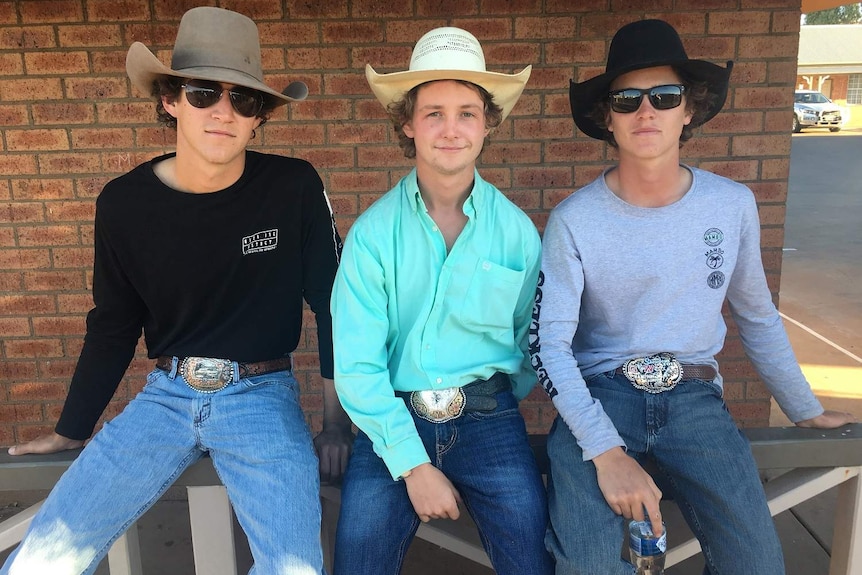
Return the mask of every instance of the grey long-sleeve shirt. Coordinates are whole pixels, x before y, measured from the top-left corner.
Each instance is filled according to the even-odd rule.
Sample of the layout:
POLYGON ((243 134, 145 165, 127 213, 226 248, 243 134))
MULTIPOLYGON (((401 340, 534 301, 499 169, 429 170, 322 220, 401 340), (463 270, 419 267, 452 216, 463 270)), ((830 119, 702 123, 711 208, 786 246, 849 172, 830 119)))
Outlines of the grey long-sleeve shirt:
POLYGON ((640 208, 624 202, 608 189, 603 175, 565 200, 552 211, 543 238, 542 276, 536 298, 531 344, 532 362, 543 385, 589 460, 623 442, 599 402, 592 398, 583 378, 619 367, 630 358, 671 351, 682 363, 718 365, 714 356, 722 349, 727 329, 721 311, 726 298, 739 329, 744 349, 784 412, 795 422, 819 415, 823 410, 800 370, 767 285, 761 261, 759 220, 755 198, 747 187, 709 172, 691 168, 693 185, 681 200, 661 208, 640 208))

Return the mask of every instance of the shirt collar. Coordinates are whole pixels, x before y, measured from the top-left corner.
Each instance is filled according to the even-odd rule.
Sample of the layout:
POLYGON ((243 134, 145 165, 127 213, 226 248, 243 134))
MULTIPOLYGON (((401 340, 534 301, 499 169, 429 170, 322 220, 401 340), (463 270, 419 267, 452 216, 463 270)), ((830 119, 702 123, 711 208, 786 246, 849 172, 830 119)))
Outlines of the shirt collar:
MULTIPOLYGON (((465 213, 469 215, 477 210, 481 210, 490 190, 490 185, 482 179, 477 170, 474 169, 474 183, 473 188, 465 203, 464 209, 465 213)), ((408 175, 403 178, 402 183, 403 189, 412 211, 416 212, 420 209, 427 211, 421 196, 419 188, 416 169, 414 168, 408 175)))

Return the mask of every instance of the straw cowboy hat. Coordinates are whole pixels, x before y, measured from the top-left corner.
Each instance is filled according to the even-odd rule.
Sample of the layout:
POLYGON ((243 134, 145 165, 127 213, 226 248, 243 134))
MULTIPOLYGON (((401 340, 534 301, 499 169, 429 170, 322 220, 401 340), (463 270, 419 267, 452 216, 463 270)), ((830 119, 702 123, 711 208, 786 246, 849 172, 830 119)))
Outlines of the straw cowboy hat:
POLYGON ((172 55, 171 67, 166 67, 142 42, 135 42, 130 46, 126 61, 127 74, 135 87, 147 94, 151 94, 153 81, 160 76, 171 76, 188 79, 196 79, 227 83, 254 89, 270 96, 276 106, 304 99, 308 93, 308 87, 302 82, 293 82, 281 93, 264 84, 258 32, 255 22, 241 14, 216 7, 197 7, 187 11, 181 19, 172 55))
POLYGON ((460 80, 467 81, 482 87, 492 95, 496 104, 502 108, 504 120, 511 111, 521 94, 532 70, 529 65, 517 74, 506 74, 487 71, 483 51, 477 39, 470 33, 462 29, 453 27, 441 27, 428 32, 415 44, 408 71, 385 74, 378 74, 370 65, 366 65, 366 78, 377 99, 388 109, 390 104, 400 100, 406 92, 423 83, 438 80, 460 80))
POLYGON ((729 60, 725 68, 707 61, 688 58, 679 35, 671 25, 661 20, 642 20, 625 25, 618 30, 611 43, 605 73, 580 83, 570 82, 570 101, 573 118, 579 129, 592 138, 605 139, 605 131, 590 116, 596 102, 608 97, 611 83, 622 74, 640 69, 670 65, 676 68, 688 82, 705 82, 711 96, 707 114, 691 127, 695 127, 708 121, 718 113, 726 100, 729 78, 733 65, 729 60))

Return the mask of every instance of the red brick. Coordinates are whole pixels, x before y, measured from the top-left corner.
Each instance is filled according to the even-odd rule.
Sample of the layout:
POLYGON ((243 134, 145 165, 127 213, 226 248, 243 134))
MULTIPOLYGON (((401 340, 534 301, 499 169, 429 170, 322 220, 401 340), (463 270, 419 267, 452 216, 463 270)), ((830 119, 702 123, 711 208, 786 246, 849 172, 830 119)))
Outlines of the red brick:
POLYGON ((444 19, 438 20, 421 20, 412 18, 407 20, 398 20, 386 22, 385 27, 387 43, 391 45, 396 44, 406 44, 412 51, 412 48, 419 38, 431 29, 448 25, 448 21, 444 19))
POLYGON ((24 27, 12 27, 0 29, 0 49, 24 50, 52 48, 56 46, 52 27, 48 26, 28 26, 24 27))
POLYGON ((92 69, 94 74, 103 74, 107 75, 114 74, 125 74, 125 65, 126 51, 100 51, 96 52, 91 52, 90 56, 92 61, 92 69))
POLYGON ((328 171, 330 186, 327 190, 332 194, 337 194, 345 192, 364 192, 368 191, 381 192, 388 190, 390 187, 388 176, 388 172, 382 171, 354 171, 342 172, 328 171))
POLYGON ((784 227, 778 228, 765 228, 761 229, 761 244, 765 247, 771 247, 782 248, 784 245, 784 227))
POLYGON ((51 336, 84 335, 86 327, 84 323, 80 321, 80 318, 68 317, 41 317, 37 318, 33 318, 33 325, 34 335, 38 337, 51 336))
POLYGON ((760 133, 763 129, 763 113, 758 111, 725 111, 720 113, 699 129, 705 134, 728 134, 751 133, 760 133))
POLYGON ((728 155, 729 151, 729 138, 725 137, 706 137, 701 135, 693 138, 684 144, 681 153, 684 158, 695 158, 699 157, 708 158, 723 157, 728 155))
POLYGON ((355 119, 357 120, 386 119, 387 115, 382 105, 376 100, 367 99, 369 100, 357 100, 355 106, 355 119))
POLYGON ((771 31, 774 33, 788 33, 799 34, 801 22, 798 12, 794 10, 790 11, 782 12, 777 11, 772 13, 772 20, 771 31))
POLYGON ((571 0, 546 0, 546 6, 545 11, 550 14, 553 13, 588 12, 600 12, 609 10, 610 6, 610 0, 578 0, 576 3, 571 0))
MULTIPOLYGON (((599 39, 603 42, 607 42, 619 28, 626 24, 640 19, 637 15, 624 12, 620 12, 612 13, 606 10, 599 10, 597 11, 588 13, 581 17, 581 25, 578 33, 573 35, 574 38, 595 38, 599 39)), ((604 61, 604 55, 596 61, 604 61)))
POLYGON ((578 165, 584 162, 602 160, 606 144, 597 140, 591 140, 587 141, 579 140, 571 140, 573 141, 551 142, 544 143, 544 161, 547 163, 567 163, 578 165))
POLYGON ((61 86, 61 80, 58 78, 44 78, 34 79, 28 78, 26 79, 4 79, 4 88, 0 93, 0 97, 5 101, 23 101, 28 103, 43 100, 55 100, 65 98, 61 86))
POLYGON ((51 296, 45 295, 4 295, 0 297, 0 314, 5 315, 42 315, 55 312, 54 300, 51 296))
POLYGON ((323 23, 322 27, 322 40, 325 45, 336 44, 376 43, 384 40, 382 22, 376 21, 348 21, 342 22, 323 23))
POLYGON ((0 223, 28 223, 41 222, 45 221, 44 212, 44 208, 41 203, 29 202, 14 202, 16 203, 7 202, 0 205, 0 223))
POLYGON ((710 34, 732 34, 737 35, 766 34, 770 31, 771 17, 771 12, 765 11, 759 12, 747 11, 745 12, 715 12, 710 14, 708 30, 710 34))
POLYGON ((36 368, 36 363, 33 361, 15 361, 9 360, 0 362, 0 378, 7 380, 18 380, 32 378, 36 377, 37 373, 36 368))
MULTIPOLYGON (((307 0, 287 0, 287 15, 289 19, 307 18, 314 19, 326 19, 343 18, 348 16, 348 4, 340 0, 317 0, 312 2, 307 0)), ((354 1, 354 6, 358 3, 354 1)))
POLYGON ((505 164, 537 164, 541 162, 541 144, 537 142, 524 142, 500 143, 493 141, 484 149, 482 155, 482 165, 505 164))
POLYGON ((532 14, 541 13, 542 9, 542 0, 483 0, 482 5, 482 15, 489 14, 532 14))
MULTIPOLYGON (((358 47, 350 50, 350 59, 357 66, 363 67, 368 63, 379 73, 388 73, 392 71, 399 71, 407 68, 412 53, 412 49, 405 46, 391 47, 380 45, 372 47, 358 47)), ((366 83, 366 88, 360 93, 367 93, 368 89, 366 83)))
POLYGON ((51 270, 49 271, 28 271, 23 274, 25 288, 28 292, 51 291, 59 291, 80 290, 85 288, 84 281, 84 273, 77 271, 67 271, 51 270))
MULTIPOLYGON (((23 285, 22 280, 22 274, 15 272, 0 272, 0 292, 4 292, 21 291, 23 285)), ((1 254, 3 250, 0 250, 1 254)))
POLYGON ((386 0, 352 0, 351 6, 350 16, 354 18, 408 18, 414 16, 412 8, 412 2, 393 2, 386 0))
POLYGON ((325 142, 324 133, 324 127, 319 124, 287 124, 289 125, 267 126, 267 140, 270 144, 311 145, 319 145, 325 142))
POLYGON ((515 20, 514 37, 518 39, 540 39, 544 40, 555 39, 571 40, 574 36, 574 31, 577 24, 577 18, 573 17, 550 17, 532 16, 530 17, 520 17, 515 20))
POLYGON ((75 247, 59 247, 51 250, 53 255, 52 259, 53 267, 58 269, 81 268, 91 268, 93 264, 93 248, 75 247))
POLYGON ((330 197, 333 213, 340 216, 347 215, 355 216, 358 215, 358 202, 355 196, 338 195, 330 197))
POLYGON ((78 227, 73 225, 44 225, 40 226, 19 226, 18 231, 19 245, 23 247, 33 247, 63 245, 74 245, 79 243, 78 231, 78 227))
POLYGON ((376 123, 372 124, 364 123, 360 124, 356 123, 346 123, 342 124, 328 125, 326 141, 332 145, 344 144, 345 145, 372 142, 376 143, 385 141, 390 131, 390 126, 382 123, 376 123))
POLYGON ((688 10, 703 10, 708 12, 725 9, 738 9, 738 0, 685 0, 685 8, 688 10))
POLYGON ((569 122, 561 122, 557 120, 550 119, 546 120, 542 119, 514 119, 515 137, 519 140, 546 140, 558 138, 571 138, 574 134, 574 124, 569 122))
POLYGON ((235 11, 244 14, 257 22, 268 19, 282 20, 284 16, 281 6, 281 2, 274 2, 271 0, 220 0, 219 6, 226 9, 235 11))
POLYGON ((41 404, 36 404, 30 403, 28 404, 22 404, 0 405, 0 422, 33 422, 42 420, 42 411, 41 404))
POLYGON ((128 96, 128 92, 125 78, 95 77, 90 78, 68 78, 64 80, 69 97, 74 99, 93 100, 116 98, 123 98, 128 96))
POLYGON ((416 0, 416 12, 418 16, 427 17, 437 17, 442 16, 449 17, 456 16, 475 15, 479 13, 478 4, 478 0, 416 0))
POLYGON ((786 211, 784 205, 760 205, 758 209, 761 226, 772 225, 784 225, 786 211))
POLYGON ((177 32, 177 28, 179 21, 178 17, 175 22, 168 23, 167 19, 156 18, 156 20, 145 24, 127 24, 123 25, 124 36, 129 44, 136 41, 142 42, 159 57, 162 62, 166 64, 170 64, 170 54, 166 51, 162 51, 157 48, 162 47, 169 50, 173 45, 177 32))
POLYGON ((25 382, 27 383, 12 383, 9 387, 9 395, 10 401, 27 401, 53 399, 57 400, 65 398, 66 392, 65 385, 58 383, 25 382))
POLYGON ((95 211, 95 203, 89 200, 83 201, 61 202, 52 202, 48 208, 48 221, 53 222, 78 222, 85 221, 89 222, 94 219, 95 211))
POLYGON ((101 191, 110 178, 106 176, 100 177, 83 178, 74 180, 76 192, 76 196, 80 198, 88 197, 89 198, 95 198, 101 191))
MULTIPOLYGON (((493 40, 510 40, 512 37, 512 23, 510 18, 498 18, 486 17, 478 18, 469 17, 467 18, 456 18, 452 20, 451 25, 462 28, 470 32, 478 38, 484 48, 484 52, 487 60, 487 49, 493 40)), ((415 38, 418 40, 419 36, 415 38)))
POLYGON ((669 12, 649 12, 645 14, 645 18, 655 18, 663 20, 671 24, 683 38, 683 42, 686 42, 685 37, 692 35, 701 35, 705 33, 706 27, 706 14, 702 12, 675 11, 669 12))
POLYGON ((588 63, 602 61, 605 57, 606 50, 604 41, 573 41, 571 42, 557 42, 552 44, 546 45, 546 62, 550 64, 579 63, 588 63))
POLYGON ((0 54, 0 73, 5 77, 23 74, 24 69, 24 65, 20 54, 0 54))
POLYGON ((83 20, 83 13, 82 2, 79 0, 53 0, 49 1, 35 0, 22 0, 19 4, 23 22, 36 22, 40 23, 51 22, 61 22, 78 21, 83 20))
POLYGON ((348 52, 346 48, 334 47, 319 47, 296 48, 288 51, 287 56, 287 67, 293 69, 309 69, 313 70, 324 69, 342 69, 348 67, 348 52))
MULTIPOLYGON (((762 84, 767 82, 769 65, 763 61, 737 61, 733 69, 731 76, 731 81, 733 85, 738 86, 749 84, 762 84)), ((795 74, 795 62, 793 62, 794 67, 793 69, 795 74)), ((719 63, 723 66, 723 62, 719 63)))
POLYGON ((740 182, 747 182, 757 179, 758 173, 758 160, 735 160, 733 161, 707 162, 702 162, 700 166, 703 169, 740 182))
POLYGON ((49 251, 46 249, 0 249, 0 269, 6 270, 19 269, 28 269, 45 268, 50 267, 51 263, 49 251))
POLYGON ((798 49, 799 38, 798 34, 778 35, 780 34, 769 34, 768 36, 760 37, 739 37, 739 58, 751 58, 761 60, 771 58, 786 58, 790 55, 796 54, 798 49))
POLYGON ((771 136, 767 135, 739 136, 734 136, 732 142, 732 151, 733 155, 742 157, 749 156, 774 156, 789 155, 791 139, 789 132, 785 134, 771 136))
POLYGON ((0 2, 0 24, 9 25, 17 23, 16 2, 8 1, 0 2))
POLYGON ((133 134, 131 128, 87 128, 85 129, 75 129, 71 130, 72 147, 76 150, 87 149, 107 149, 128 148, 133 146, 133 134))
POLYGON ((105 22, 147 20, 149 17, 149 4, 148 0, 87 0, 88 20, 96 22, 105 22))
POLYGON ((541 192, 538 190, 508 190, 504 193, 510 200, 523 210, 528 212, 538 210, 541 208, 541 192))
POLYGON ((759 202, 785 202, 787 198, 787 182, 748 182, 747 185, 751 188, 759 202))
POLYGON ((728 409, 733 416, 737 423, 745 427, 749 426, 754 427, 768 426, 770 409, 770 403, 767 401, 756 402, 747 401, 745 402, 728 402, 728 409))
POLYGON ((34 123, 38 125, 46 125, 57 124, 61 125, 80 124, 90 124, 94 122, 95 118, 94 110, 92 104, 58 103, 50 103, 44 104, 34 103, 32 106, 32 111, 34 123))
POLYGON ((101 163, 98 154, 77 152, 75 153, 59 153, 41 154, 39 157, 40 172, 45 175, 58 174, 85 173, 98 173, 101 169, 101 163))
POLYGON ((296 45, 318 45, 321 39, 319 29, 317 23, 294 22, 279 22, 277 23, 258 23, 261 45, 268 45, 286 46, 296 45))
POLYGON ((797 69, 795 60, 789 60, 785 61, 772 61, 767 63, 767 79, 769 83, 782 83, 788 85, 788 90, 795 85, 796 73, 797 69))
POLYGON ((570 189, 573 184, 573 170, 569 167, 543 167, 539 168, 521 168, 515 171, 515 175, 514 182, 517 187, 538 188, 565 187, 570 189))
POLYGON ((761 178, 764 180, 774 180, 772 179, 786 180, 789 175, 789 158, 771 159, 762 159, 761 178))
POLYGON ((142 124, 155 123, 156 119, 155 102, 104 102, 96 104, 96 112, 99 122, 103 124, 115 124, 119 123, 123 124, 127 123, 142 124))
POLYGON ((31 337, 34 335, 30 327, 30 323, 28 318, 18 317, 6 318, 8 317, 0 317, 0 333, 2 333, 4 338, 21 337, 31 337))
POLYGON ((355 167, 353 151, 349 148, 331 147, 327 148, 302 148, 293 151, 295 155, 310 162, 315 166, 326 166, 329 168, 350 168, 355 167))
MULTIPOLYGON (((369 207, 383 195, 382 193, 377 193, 375 194, 362 194, 359 199, 360 205, 360 210, 365 211, 369 207)), ((387 191, 393 187, 388 184, 382 188, 387 191)))
POLYGON ((484 51, 488 70, 506 73, 519 72, 525 66, 539 61, 541 55, 539 45, 530 43, 526 44, 522 43, 511 44, 499 43, 487 44, 484 51), (499 69, 500 66, 504 66, 507 68, 499 69))
POLYGON ((37 179, 18 180, 20 179, 11 180, 12 188, 12 194, 16 200, 55 200, 65 198, 71 198, 74 194, 71 181, 63 179, 54 179, 41 178, 37 179))
POLYGON ((97 26, 87 25, 76 25, 72 26, 61 26, 58 30, 59 43, 61 47, 97 47, 122 46, 122 38, 119 25, 101 25, 97 26))
POLYGON ((22 126, 28 124, 27 107, 23 105, 0 105, 0 126, 22 126))
POLYGON ((11 151, 42 150, 69 150, 69 145, 68 136, 65 130, 59 129, 30 129, 28 130, 7 130, 6 134, 8 150, 11 151))
POLYGON ((782 87, 768 88, 737 88, 734 92, 734 106, 737 108, 745 108, 749 109, 760 108, 773 108, 789 110, 791 106, 792 92, 786 88, 782 87))
POLYGON ((324 74, 323 77, 325 89, 324 93, 337 95, 350 94, 366 94, 370 91, 364 74, 350 74, 346 73, 337 75, 331 74, 324 74))

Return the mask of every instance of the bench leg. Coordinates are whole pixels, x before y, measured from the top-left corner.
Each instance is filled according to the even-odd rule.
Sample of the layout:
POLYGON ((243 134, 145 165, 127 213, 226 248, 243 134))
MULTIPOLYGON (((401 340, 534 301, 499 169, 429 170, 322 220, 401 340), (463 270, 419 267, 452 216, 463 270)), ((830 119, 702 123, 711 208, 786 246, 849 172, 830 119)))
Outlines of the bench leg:
POLYGON ((225 488, 221 486, 207 486, 203 487, 188 487, 188 496, 193 548, 196 573, 211 575, 237 575, 236 558, 233 529, 232 512, 225 488))
POLYGON ((320 501, 322 510, 321 525, 321 545, 323 556, 324 566, 328 574, 333 572, 335 540, 338 519, 340 511, 340 499, 336 491, 335 498, 322 490, 320 501))
POLYGON ((855 471, 855 476, 845 481, 839 485, 833 534, 833 539, 829 575, 850 575, 862 573, 862 467, 848 468, 848 472, 855 471))
POLYGON ((111 575, 143 575, 139 539, 137 529, 137 523, 132 523, 124 534, 114 542, 108 554, 108 561, 109 571, 111 575))

